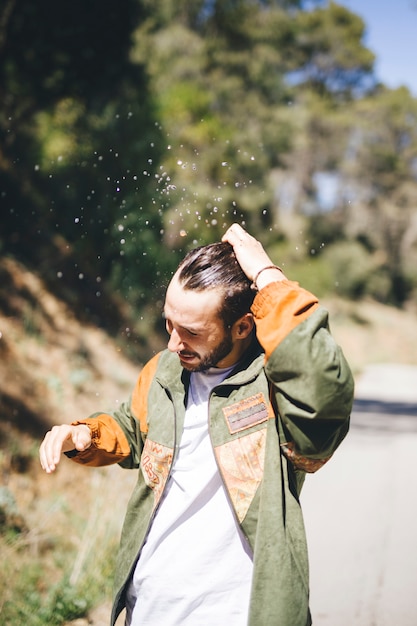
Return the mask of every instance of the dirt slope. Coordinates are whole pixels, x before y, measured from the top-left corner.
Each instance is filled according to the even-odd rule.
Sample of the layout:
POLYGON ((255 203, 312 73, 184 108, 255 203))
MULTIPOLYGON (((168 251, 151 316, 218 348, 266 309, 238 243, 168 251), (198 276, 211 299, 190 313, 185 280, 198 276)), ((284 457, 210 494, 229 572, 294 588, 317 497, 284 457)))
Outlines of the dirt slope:
MULTIPOLYGON (((72 582, 76 582, 91 553, 91 537, 93 533, 97 540, 110 541, 119 534, 127 499, 132 490, 134 475, 117 467, 90 471, 64 459, 54 475, 49 477, 42 472, 38 459, 39 444, 45 432, 55 423, 67 422, 99 410, 110 410, 128 397, 142 365, 126 360, 118 344, 102 330, 80 323, 69 308, 48 291, 40 278, 12 259, 1 259, 0 264, 0 534, 14 537, 11 543, 1 543, 3 566, 0 575, 0 615, 5 602, 13 602, 22 583, 17 578, 31 560, 41 563, 44 574, 42 583, 46 594, 63 574, 54 562, 57 557, 56 545, 68 546, 72 582)), ((100 618, 99 625, 108 623, 100 618)))

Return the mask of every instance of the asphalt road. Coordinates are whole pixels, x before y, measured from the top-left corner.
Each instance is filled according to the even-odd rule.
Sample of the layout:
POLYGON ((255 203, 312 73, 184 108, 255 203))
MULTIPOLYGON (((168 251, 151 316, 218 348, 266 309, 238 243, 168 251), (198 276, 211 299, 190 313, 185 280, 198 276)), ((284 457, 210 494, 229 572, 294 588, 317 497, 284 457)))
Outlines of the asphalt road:
POLYGON ((386 365, 370 367, 357 382, 351 431, 331 461, 318 472, 308 477, 301 498, 305 519, 310 555, 311 605, 314 626, 417 626, 417 367, 386 365))

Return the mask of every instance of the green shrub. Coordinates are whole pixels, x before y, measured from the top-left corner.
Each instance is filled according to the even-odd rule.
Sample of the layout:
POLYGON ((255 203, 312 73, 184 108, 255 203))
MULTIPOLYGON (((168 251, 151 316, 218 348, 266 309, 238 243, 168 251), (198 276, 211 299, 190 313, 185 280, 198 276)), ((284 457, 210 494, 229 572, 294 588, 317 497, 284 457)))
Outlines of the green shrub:
POLYGON ((384 302, 388 297, 390 286, 390 281, 385 269, 376 255, 367 251, 364 246, 355 241, 342 241, 327 247, 321 256, 331 272, 334 291, 341 296, 357 300, 366 295, 373 297, 384 302))

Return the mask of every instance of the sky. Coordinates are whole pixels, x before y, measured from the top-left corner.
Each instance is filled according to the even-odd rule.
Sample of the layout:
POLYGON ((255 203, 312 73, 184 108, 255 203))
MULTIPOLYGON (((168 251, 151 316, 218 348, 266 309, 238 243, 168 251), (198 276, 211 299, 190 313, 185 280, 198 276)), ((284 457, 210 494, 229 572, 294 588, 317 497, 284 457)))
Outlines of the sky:
POLYGON ((364 44, 376 55, 375 72, 378 79, 390 88, 396 88, 400 86, 408 87, 413 96, 417 96, 417 0, 338 0, 337 3, 347 7, 351 11, 361 16, 366 26, 364 44))

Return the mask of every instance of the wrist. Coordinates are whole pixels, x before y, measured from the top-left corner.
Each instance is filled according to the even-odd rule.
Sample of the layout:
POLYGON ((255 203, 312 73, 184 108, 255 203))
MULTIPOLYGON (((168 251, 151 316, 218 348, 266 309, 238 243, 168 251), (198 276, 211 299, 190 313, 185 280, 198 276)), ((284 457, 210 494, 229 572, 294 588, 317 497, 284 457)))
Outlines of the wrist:
POLYGON ((257 272, 254 278, 252 283, 251 288, 258 291, 268 284, 272 282, 281 281, 286 279, 286 278, 281 268, 275 265, 270 265, 262 268, 257 272))

